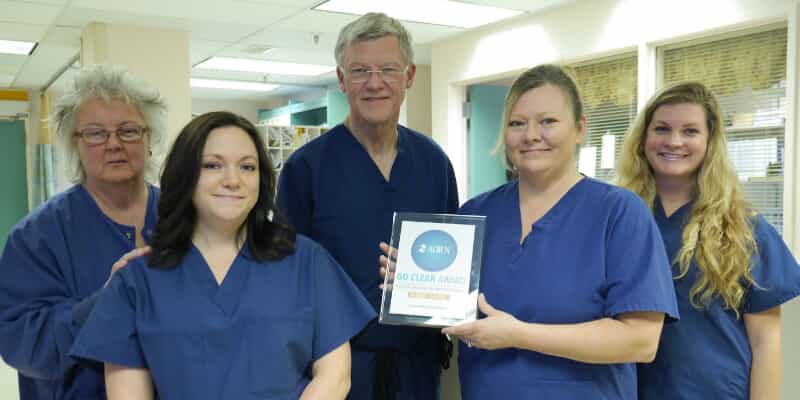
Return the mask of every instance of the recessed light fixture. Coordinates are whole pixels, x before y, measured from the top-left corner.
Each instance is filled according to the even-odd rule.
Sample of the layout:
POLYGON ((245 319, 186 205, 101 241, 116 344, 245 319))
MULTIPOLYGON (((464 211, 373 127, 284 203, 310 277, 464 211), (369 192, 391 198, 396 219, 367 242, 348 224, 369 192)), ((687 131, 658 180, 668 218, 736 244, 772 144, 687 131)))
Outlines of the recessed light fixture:
POLYGON ((406 0, 402 1, 392 0, 329 0, 313 8, 317 10, 362 15, 369 11, 380 12, 401 20, 465 28, 472 28, 519 15, 522 11, 513 10, 448 0, 406 0))
POLYGON ((219 57, 213 57, 195 66, 197 68, 254 72, 283 75, 312 76, 316 76, 336 70, 334 66, 317 65, 282 62, 266 61, 250 59, 219 57))
POLYGON ((279 85, 254 82, 223 80, 202 79, 198 78, 190 78, 190 87, 204 88, 227 89, 246 91, 254 91, 265 92, 270 91, 278 87, 279 85))
POLYGON ((16 41, 6 40, 0 40, 0 53, 8 54, 25 55, 29 55, 33 52, 37 45, 37 42, 16 41))

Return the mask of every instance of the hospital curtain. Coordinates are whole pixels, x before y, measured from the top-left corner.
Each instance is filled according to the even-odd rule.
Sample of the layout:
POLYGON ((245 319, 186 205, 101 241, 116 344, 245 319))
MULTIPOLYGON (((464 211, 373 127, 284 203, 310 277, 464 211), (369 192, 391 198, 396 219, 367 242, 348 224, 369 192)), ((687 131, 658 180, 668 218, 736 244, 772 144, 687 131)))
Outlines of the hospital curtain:
POLYGON ((55 152, 53 142, 53 134, 50 126, 49 117, 51 110, 51 102, 50 97, 47 93, 43 93, 40 97, 39 115, 37 117, 39 122, 36 147, 34 157, 32 180, 32 201, 31 208, 34 208, 48 200, 55 193, 56 181, 56 176, 54 166, 54 162, 55 152))

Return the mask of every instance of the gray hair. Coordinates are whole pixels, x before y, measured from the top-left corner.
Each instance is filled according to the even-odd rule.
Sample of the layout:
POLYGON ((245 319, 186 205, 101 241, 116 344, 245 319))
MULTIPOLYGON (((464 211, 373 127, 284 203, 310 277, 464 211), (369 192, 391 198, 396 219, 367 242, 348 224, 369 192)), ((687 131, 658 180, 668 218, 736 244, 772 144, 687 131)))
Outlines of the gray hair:
MULTIPOLYGON (((77 142, 73 139, 80 107, 87 101, 95 98, 108 102, 116 100, 132 105, 142 114, 149 129, 149 139, 150 149, 160 149, 159 145, 166 135, 167 125, 167 107, 166 100, 160 96, 158 90, 132 75, 125 67, 112 65, 95 65, 82 69, 75 78, 72 86, 57 102, 51 122, 55 127, 57 140, 63 154, 69 178, 74 183, 82 183, 86 177, 78 153, 77 142)), ((156 157, 150 156, 146 162, 145 177, 154 181, 157 175, 156 157)))
POLYGON ((339 68, 344 68, 344 53, 346 48, 354 43, 381 38, 392 34, 398 38, 405 67, 414 63, 414 56, 411 37, 409 33, 399 21, 384 14, 371 12, 366 14, 345 26, 340 32, 338 38, 335 49, 335 59, 339 68))

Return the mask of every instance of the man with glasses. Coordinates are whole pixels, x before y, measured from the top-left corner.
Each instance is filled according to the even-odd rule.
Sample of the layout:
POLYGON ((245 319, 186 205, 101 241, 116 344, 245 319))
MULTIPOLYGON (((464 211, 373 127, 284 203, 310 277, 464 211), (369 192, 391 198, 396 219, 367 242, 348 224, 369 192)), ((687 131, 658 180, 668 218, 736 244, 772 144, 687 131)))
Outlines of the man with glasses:
MULTIPOLYGON (((348 98, 350 113, 344 122, 296 151, 285 163, 279 181, 278 206, 298 232, 310 236, 328 249, 374 307, 378 309, 381 296, 377 263, 380 253, 379 242, 389 242, 393 212, 418 212, 439 213, 454 212, 458 206, 456 182, 450 161, 438 145, 426 136, 398 124, 400 109, 407 89, 412 86, 416 70, 410 36, 399 22, 383 14, 369 13, 347 25, 340 32, 335 51, 339 86, 348 98)), ((374 321, 352 341, 352 386, 349 399, 407 399, 422 400, 439 398, 439 381, 442 363, 449 361, 449 354, 438 330, 412 327, 383 326, 374 321)))

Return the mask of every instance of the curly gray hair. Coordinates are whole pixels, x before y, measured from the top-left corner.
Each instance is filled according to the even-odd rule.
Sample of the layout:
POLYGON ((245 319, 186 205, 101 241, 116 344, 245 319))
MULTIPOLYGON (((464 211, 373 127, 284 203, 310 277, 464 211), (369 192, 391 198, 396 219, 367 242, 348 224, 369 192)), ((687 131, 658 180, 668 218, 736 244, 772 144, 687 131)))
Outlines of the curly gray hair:
POLYGON ((340 31, 335 49, 335 59, 339 68, 344 68, 344 53, 346 48, 352 44, 358 42, 381 38, 385 36, 392 35, 396 36, 399 40, 401 52, 406 66, 414 63, 414 56, 411 37, 409 33, 399 21, 382 13, 376 13, 372 12, 366 14, 347 25, 340 31))
MULTIPOLYGON (((112 65, 95 65, 82 69, 75 78, 72 86, 57 102, 51 121, 55 127, 57 139, 63 153, 68 175, 73 183, 82 183, 86 177, 78 153, 77 142, 73 139, 77 122, 76 118, 81 106, 90 99, 96 98, 108 102, 115 100, 133 105, 143 116, 149 129, 149 141, 151 149, 160 149, 160 144, 166 135, 167 125, 167 107, 166 100, 160 96, 158 90, 132 75, 125 67, 112 65)), ((147 160, 145 176, 153 181, 157 175, 156 157, 151 157, 147 160)))

